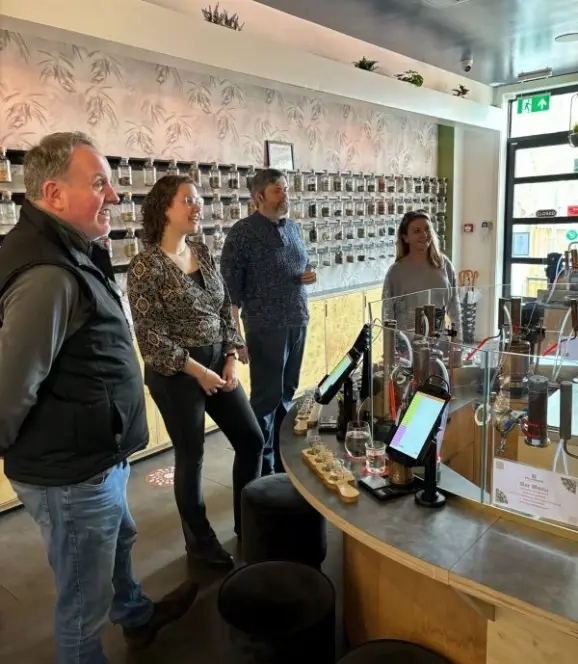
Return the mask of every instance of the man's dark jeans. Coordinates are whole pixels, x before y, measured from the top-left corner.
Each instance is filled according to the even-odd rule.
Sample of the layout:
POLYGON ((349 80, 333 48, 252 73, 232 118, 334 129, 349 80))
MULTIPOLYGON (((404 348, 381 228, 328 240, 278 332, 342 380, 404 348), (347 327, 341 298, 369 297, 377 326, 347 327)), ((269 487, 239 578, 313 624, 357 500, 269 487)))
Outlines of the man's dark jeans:
POLYGON ((306 338, 307 327, 290 327, 281 329, 246 330, 246 339, 250 362, 251 395, 250 401, 265 440, 263 459, 263 476, 284 471, 279 452, 279 432, 283 419, 288 411, 298 386, 306 338))

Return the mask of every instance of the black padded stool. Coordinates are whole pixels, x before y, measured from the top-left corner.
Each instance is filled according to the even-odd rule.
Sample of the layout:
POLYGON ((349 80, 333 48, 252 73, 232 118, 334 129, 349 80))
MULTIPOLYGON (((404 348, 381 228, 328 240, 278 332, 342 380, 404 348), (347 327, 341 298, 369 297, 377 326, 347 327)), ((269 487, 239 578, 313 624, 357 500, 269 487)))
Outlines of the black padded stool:
POLYGON ((242 537, 243 557, 247 564, 270 560, 281 560, 301 562, 318 568, 325 558, 327 549, 325 520, 297 491, 285 473, 281 473, 260 478, 245 486, 242 493, 242 537))
POLYGON ((449 660, 422 646, 408 642, 390 639, 384 639, 367 642, 356 648, 340 659, 338 664, 452 664, 449 660))
POLYGON ((333 585, 325 575, 309 566, 301 563, 282 561, 270 561, 244 566, 230 573, 221 585, 218 597, 218 607, 220 615, 230 628, 233 645, 244 664, 298 664, 308 662, 319 664, 335 664, 335 593, 333 585))

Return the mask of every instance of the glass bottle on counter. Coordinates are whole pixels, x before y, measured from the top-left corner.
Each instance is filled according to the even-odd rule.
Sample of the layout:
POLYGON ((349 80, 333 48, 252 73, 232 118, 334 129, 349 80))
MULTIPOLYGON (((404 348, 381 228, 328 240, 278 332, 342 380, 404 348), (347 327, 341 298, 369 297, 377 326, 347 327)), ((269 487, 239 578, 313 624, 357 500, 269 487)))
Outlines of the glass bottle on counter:
POLYGON ((211 206, 211 217, 213 221, 224 221, 224 209, 222 201, 219 193, 215 193, 213 199, 211 206))
POLYGON ((124 239, 124 254, 127 258, 131 259, 139 253, 139 249, 138 240, 136 236, 134 228, 129 226, 126 235, 124 239))
POLYGON ((387 193, 388 193, 392 194, 396 192, 396 180, 394 175, 392 174, 387 177, 387 193))
POLYGON ((305 189, 304 184, 304 178, 302 172, 298 169, 294 175, 293 184, 293 188, 295 192, 299 193, 303 193, 305 189))
POLYGON ((305 217, 304 203, 302 198, 300 197, 295 201, 291 204, 293 218, 296 220, 303 220, 305 217))
POLYGON ((209 185, 210 189, 215 190, 220 190, 222 184, 221 177, 221 173, 217 162, 213 162, 210 169, 209 174, 209 185))
POLYGON ((366 182, 366 189, 368 193, 375 193, 377 190, 377 183, 376 176, 372 173, 367 177, 366 182))
POLYGON ((384 174, 380 174, 377 179, 377 192, 382 194, 387 192, 387 182, 386 178, 384 174))
POLYGON ((312 219, 316 219, 318 215, 318 211, 317 202, 315 199, 311 199, 308 203, 307 210, 308 208, 308 218, 312 219))
POLYGON ((241 217, 241 205, 238 193, 234 193, 231 198, 231 201, 229 205, 229 219, 233 221, 238 221, 241 217))
POLYGON ((212 243, 211 252, 217 262, 219 261, 221 256, 224 243, 224 235, 222 225, 219 223, 215 223, 214 228, 212 239, 212 243))
POLYGON ((331 184, 332 180, 327 170, 325 170, 321 177, 320 184, 320 188, 322 192, 327 193, 331 191, 331 184))
POLYGON ((341 219, 343 216, 343 203, 341 198, 339 197, 338 199, 334 201, 333 206, 333 217, 337 219, 341 219))
POLYGON ((120 209, 120 222, 126 226, 136 223, 136 210, 134 202, 132 199, 132 194, 129 192, 125 192, 121 194, 120 209))
POLYGON ((153 158, 147 158, 144 164, 143 169, 143 183, 145 187, 152 187, 156 182, 157 178, 156 169, 153 158))
POLYGON ((344 213, 345 217, 353 217, 355 212, 355 210, 353 198, 350 197, 345 200, 344 207, 344 213))
POLYGON ((240 176, 236 164, 232 164, 229 171, 228 178, 228 188, 231 190, 240 190, 240 176))
POLYGON ((128 159, 129 158, 123 157, 120 161, 117 171, 118 185, 121 187, 132 187, 132 169, 128 159))
POLYGON ((180 174, 180 170, 178 166, 177 162, 175 159, 171 159, 168 165, 167 170, 167 175, 178 175, 180 174))
POLYGON ((249 166, 246 176, 246 186, 247 190, 251 191, 252 185, 255 175, 255 171, 254 166, 249 166))
POLYGON ((0 183, 8 183, 12 182, 11 163, 6 153, 6 149, 2 146, 0 146, 0 183))
POLYGON ((314 193, 318 191, 318 181, 317 174, 313 171, 307 175, 307 191, 310 193, 314 193))
POLYGON ((363 173, 362 173, 357 177, 356 182, 356 191, 359 193, 365 193, 366 191, 366 179, 363 173))
POLYGON ((202 180, 202 172, 197 161, 193 161, 189 170, 189 174, 194 184, 198 191, 202 191, 203 187, 202 180))
POLYGON ((331 217, 331 204, 329 199, 327 198, 326 198, 322 200, 321 205, 321 217, 323 218, 327 218, 331 217))
POLYGON ((344 182, 344 189, 346 193, 354 193, 355 189, 355 179, 350 171, 345 177, 344 182))
POLYGON ((340 172, 338 171, 333 177, 333 191, 337 193, 342 193, 343 191, 343 178, 340 172))
POLYGON ((309 226, 308 235, 308 239, 309 243, 314 244, 318 243, 318 237, 317 224, 315 220, 314 219, 310 222, 309 226))
POLYGON ((12 193, 8 190, 4 190, 1 192, 0 209, 0 225, 15 225, 17 221, 16 206, 12 198, 12 193))

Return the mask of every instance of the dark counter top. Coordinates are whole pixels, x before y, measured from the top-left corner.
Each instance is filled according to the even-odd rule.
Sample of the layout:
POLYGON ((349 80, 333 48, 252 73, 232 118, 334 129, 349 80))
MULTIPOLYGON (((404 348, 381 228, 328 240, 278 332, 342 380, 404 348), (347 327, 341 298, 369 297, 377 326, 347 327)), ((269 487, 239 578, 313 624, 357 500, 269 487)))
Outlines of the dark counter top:
MULTIPOLYGON (((475 499, 480 496, 480 489, 446 467, 442 467, 440 486, 449 491, 455 486, 465 496, 463 484, 471 485, 472 501, 450 495, 442 510, 431 510, 416 506, 412 495, 386 503, 379 503, 363 491, 355 504, 343 504, 335 493, 327 489, 302 460, 301 451, 308 446, 306 438, 292 434, 297 407, 294 407, 285 419, 281 432, 281 452, 287 472, 303 496, 331 522, 347 534, 386 556, 441 582, 493 604, 515 608, 530 615, 555 620, 558 628, 578 635, 578 543, 574 541, 505 519, 499 510, 476 504, 475 499)), ((321 440, 327 447, 342 454, 343 446, 331 435, 324 435, 321 440)))

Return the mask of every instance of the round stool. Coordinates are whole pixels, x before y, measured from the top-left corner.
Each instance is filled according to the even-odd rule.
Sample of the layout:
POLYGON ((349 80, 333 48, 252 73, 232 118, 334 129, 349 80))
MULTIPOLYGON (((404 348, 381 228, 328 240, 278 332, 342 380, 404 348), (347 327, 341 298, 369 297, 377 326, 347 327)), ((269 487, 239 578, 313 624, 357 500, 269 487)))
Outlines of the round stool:
POLYGON ((309 661, 319 664, 335 664, 335 591, 331 582, 325 575, 309 566, 299 563, 283 561, 271 561, 258 563, 239 568, 228 575, 220 587, 218 598, 219 613, 231 630, 231 638, 238 655, 244 664, 292 664, 309 661))
POLYGON ((368 642, 354 649, 339 660, 338 664, 452 664, 449 660, 422 646, 408 642, 390 639, 382 639, 368 642))
POLYGON ((318 568, 325 558, 327 548, 325 519, 299 494, 285 473, 281 473, 263 477, 253 481, 244 487, 242 494, 242 506, 241 510, 243 559, 248 563, 253 563, 270 560, 281 560, 301 562, 318 568))

